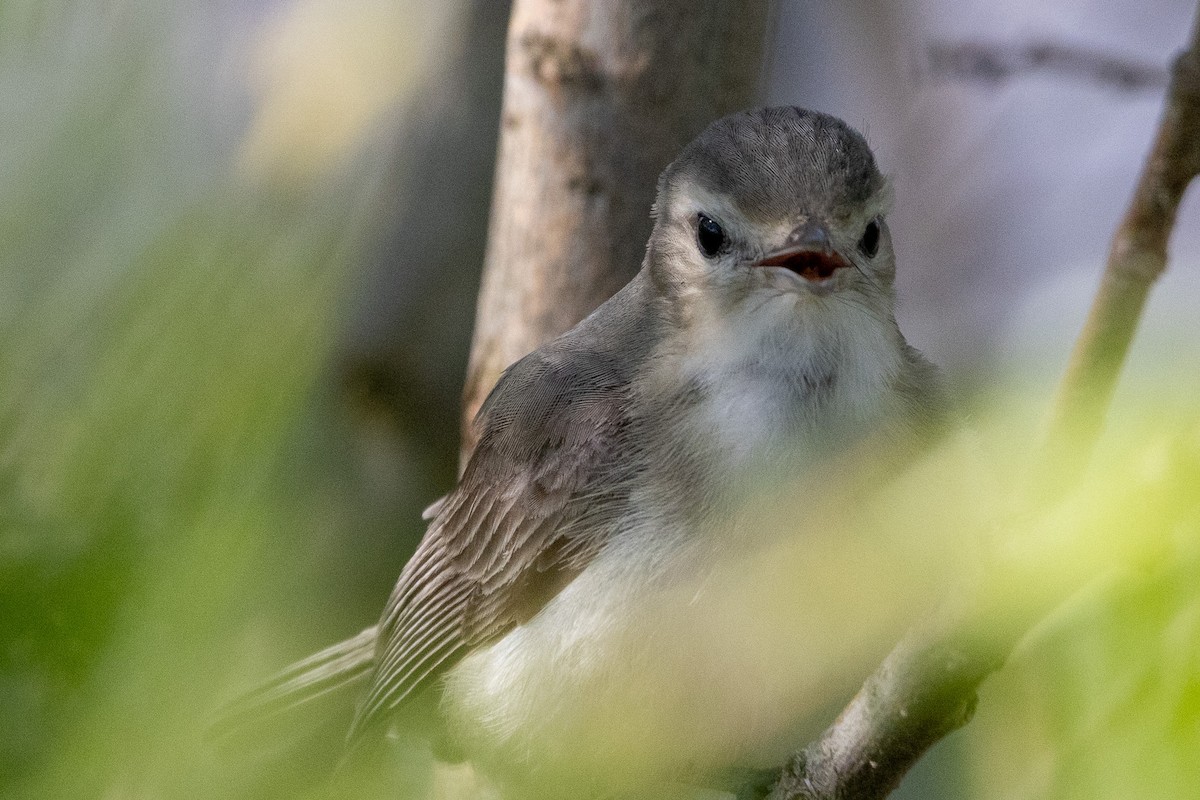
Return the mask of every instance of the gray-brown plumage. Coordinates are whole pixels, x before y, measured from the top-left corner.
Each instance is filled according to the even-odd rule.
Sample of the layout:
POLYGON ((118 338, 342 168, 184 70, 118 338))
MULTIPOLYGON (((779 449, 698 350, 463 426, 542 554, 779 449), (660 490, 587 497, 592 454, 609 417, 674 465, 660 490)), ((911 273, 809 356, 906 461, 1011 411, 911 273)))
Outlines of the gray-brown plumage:
POLYGON ((616 302, 557 341, 522 359, 508 370, 479 413, 480 441, 456 489, 426 512, 431 519, 427 533, 400 578, 381 620, 375 679, 360 708, 355 729, 402 702, 415 688, 473 647, 491 641, 536 614, 542 605, 588 564, 605 541, 607 530, 596 521, 619 515, 628 499, 620 473, 629 467, 626 444, 630 415, 630 385, 641 357, 632 349, 620 349, 636 331, 647 331, 649 317, 625 310, 616 302))
MULTIPOLYGON (((771 108, 720 119, 684 150, 660 177, 653 232, 642 271, 632 282, 575 328, 508 369, 478 415, 479 443, 457 487, 428 511, 429 529, 398 581, 376 630, 270 685, 271 701, 371 674, 351 735, 391 721, 414 692, 437 682, 451 730, 474 756, 504 772, 569 773, 582 757, 562 749, 566 738, 598 755, 623 752, 587 722, 621 706, 623 692, 655 669, 658 647, 684 653, 689 645, 642 616, 643 605, 655 604, 654 619, 671 617, 670 594, 751 541, 733 537, 741 497, 764 475, 796 475, 867 441, 883 447, 887 458, 904 457, 941 426, 947 409, 933 368, 905 342, 894 321, 894 259, 884 217, 891 198, 863 137, 833 117, 793 108, 771 108)), ((691 703, 659 688, 645 694, 654 702, 691 703)), ((604 767, 589 763, 581 770, 593 779, 604 767)), ((723 675, 724 666, 697 674, 723 675)))

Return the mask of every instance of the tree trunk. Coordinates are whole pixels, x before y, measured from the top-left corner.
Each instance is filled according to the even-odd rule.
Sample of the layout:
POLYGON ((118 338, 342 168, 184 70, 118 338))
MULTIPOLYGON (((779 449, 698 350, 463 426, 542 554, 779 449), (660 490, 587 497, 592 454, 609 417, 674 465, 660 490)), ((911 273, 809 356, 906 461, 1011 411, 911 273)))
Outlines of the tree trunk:
POLYGON ((486 257, 464 397, 463 462, 474 444, 471 421, 506 366, 574 325, 628 281, 639 267, 651 226, 649 216, 658 173, 712 120, 753 103, 758 88, 769 1, 623 0, 516 0, 509 27, 499 149, 486 257))

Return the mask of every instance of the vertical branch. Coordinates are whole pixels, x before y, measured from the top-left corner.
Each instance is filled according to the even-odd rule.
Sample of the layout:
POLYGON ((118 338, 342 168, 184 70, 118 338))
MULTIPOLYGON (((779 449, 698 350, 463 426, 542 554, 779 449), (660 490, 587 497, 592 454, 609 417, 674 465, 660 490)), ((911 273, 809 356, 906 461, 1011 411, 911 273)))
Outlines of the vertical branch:
POLYGON ((506 366, 578 322, 637 273, 650 229, 649 212, 659 171, 710 121, 752 103, 756 93, 767 20, 767 0, 741 0, 725 3, 684 0, 613 0, 601 4, 579 0, 516 0, 509 29, 499 151, 486 258, 464 398, 463 460, 474 444, 470 421, 506 366))
POLYGON ((1047 438, 1047 454, 1059 475, 1053 480, 1056 489, 1070 483, 1084 466, 1104 419, 1123 363, 1152 284, 1166 268, 1168 241, 1184 191, 1200 171, 1200 14, 1194 22, 1188 47, 1175 60, 1160 127, 1127 211, 1114 236, 1104 274, 1083 332, 1078 340, 1052 410, 1047 438))

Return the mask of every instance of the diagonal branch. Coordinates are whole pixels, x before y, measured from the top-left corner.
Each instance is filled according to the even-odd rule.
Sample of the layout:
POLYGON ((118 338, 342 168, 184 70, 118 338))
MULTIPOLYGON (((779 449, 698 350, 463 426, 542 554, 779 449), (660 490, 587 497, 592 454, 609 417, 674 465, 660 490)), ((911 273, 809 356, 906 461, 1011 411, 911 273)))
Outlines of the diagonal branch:
POLYGON ((1193 24, 1189 47, 1176 57, 1159 130, 1124 218, 1114 236, 1104 274, 1084 328, 1078 340, 1052 410, 1047 439, 1047 461, 1058 467, 1057 488, 1073 482, 1085 465, 1103 423, 1123 363, 1151 286, 1166 269, 1168 241, 1184 191, 1200 171, 1200 12, 1193 24))
POLYGON ((955 598, 926 624, 911 631, 867 681, 836 721, 816 740, 786 763, 770 795, 770 800, 874 800, 885 797, 929 748, 971 719, 979 684, 1000 665, 1029 629, 1104 571, 1150 561, 1172 529, 1195 515, 1195 504, 1178 502, 1200 484, 1200 424, 1192 424, 1163 453, 1155 453, 1157 469, 1147 470, 1144 463, 1132 463, 1087 487, 1021 532, 1019 544, 1000 555, 968 596, 955 598), (1096 542, 1097 531, 1138 531, 1134 541, 1096 542))
MULTIPOLYGON (((786 763, 769 795, 772 800, 868 800, 885 797, 931 746, 969 720, 980 682, 1001 665, 1021 635, 1104 565, 1077 566, 1068 581, 1039 581, 1039 574, 1058 569, 1063 561, 1044 548, 1037 558, 995 565, 971 597, 961 601, 903 639, 836 720, 818 739, 786 763), (1001 599, 1018 587, 1048 587, 1027 594, 1015 609, 1001 599)), ((1078 478, 1102 426, 1116 382, 1151 285, 1165 269, 1168 240, 1184 190, 1200 171, 1200 12, 1185 51, 1176 59, 1160 128, 1125 217, 1115 235, 1101 286, 1064 378, 1052 413, 1039 475, 1054 478, 1051 496, 1057 497, 1078 478)), ((1124 512, 1131 518, 1117 521, 1146 535, 1168 528, 1184 510, 1169 498, 1200 481, 1200 439, 1193 430, 1176 452, 1166 473, 1156 484, 1114 482, 1102 507, 1086 507, 1066 532, 1050 518, 1035 525, 1047 548, 1071 546, 1124 512)))

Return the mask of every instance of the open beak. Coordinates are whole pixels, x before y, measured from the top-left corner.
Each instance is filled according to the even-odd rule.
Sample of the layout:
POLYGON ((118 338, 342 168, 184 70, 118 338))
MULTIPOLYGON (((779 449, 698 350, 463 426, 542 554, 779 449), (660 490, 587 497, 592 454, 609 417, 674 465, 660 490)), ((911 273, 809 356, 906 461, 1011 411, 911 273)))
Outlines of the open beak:
POLYGON ((760 267, 779 267, 787 269, 811 282, 822 282, 832 277, 837 270, 850 267, 850 263, 834 249, 825 228, 820 225, 807 223, 792 231, 783 247, 768 254, 751 266, 760 267))

